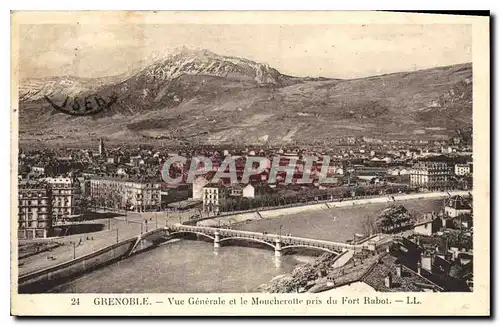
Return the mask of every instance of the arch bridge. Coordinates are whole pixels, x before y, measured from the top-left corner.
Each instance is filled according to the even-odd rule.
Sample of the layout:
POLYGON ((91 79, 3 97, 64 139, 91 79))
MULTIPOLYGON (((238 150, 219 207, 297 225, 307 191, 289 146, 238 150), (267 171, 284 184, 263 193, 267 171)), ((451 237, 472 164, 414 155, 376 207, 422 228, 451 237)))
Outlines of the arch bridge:
POLYGON ((178 224, 163 228, 166 237, 171 238, 188 234, 200 235, 212 240, 216 248, 221 246, 226 242, 232 240, 243 240, 251 242, 260 243, 268 246, 274 250, 276 256, 281 256, 282 252, 287 249, 304 248, 314 249, 332 253, 340 253, 347 250, 375 250, 374 246, 370 243, 356 244, 350 244, 290 236, 285 236, 276 234, 255 232, 239 230, 228 229, 198 226, 192 226, 178 224))

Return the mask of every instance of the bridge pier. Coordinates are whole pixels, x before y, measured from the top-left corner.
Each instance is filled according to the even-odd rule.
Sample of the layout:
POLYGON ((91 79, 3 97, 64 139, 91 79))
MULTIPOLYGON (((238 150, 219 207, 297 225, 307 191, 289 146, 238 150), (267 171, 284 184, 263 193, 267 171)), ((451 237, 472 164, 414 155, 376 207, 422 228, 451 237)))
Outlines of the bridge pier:
POLYGON ((280 257, 282 255, 281 250, 281 240, 280 238, 276 238, 275 241, 275 255, 276 257, 280 257))
POLYGON ((220 235, 218 231, 215 231, 214 234, 214 248, 219 248, 220 246, 220 235))
POLYGON ((276 256, 274 259, 275 267, 276 269, 280 269, 282 265, 282 258, 280 256, 276 256))

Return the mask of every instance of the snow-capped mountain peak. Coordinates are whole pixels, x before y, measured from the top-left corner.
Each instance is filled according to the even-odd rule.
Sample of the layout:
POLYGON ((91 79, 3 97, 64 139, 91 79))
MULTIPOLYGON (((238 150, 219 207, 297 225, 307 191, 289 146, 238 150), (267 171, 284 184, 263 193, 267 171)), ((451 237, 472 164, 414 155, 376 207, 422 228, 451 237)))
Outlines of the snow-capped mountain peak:
POLYGON ((260 84, 277 84, 285 77, 268 65, 259 63, 246 59, 228 56, 221 56, 207 50, 193 50, 184 47, 163 58, 158 60, 141 72, 149 80, 172 80, 184 74, 191 75, 205 75, 247 80, 253 80, 260 84))

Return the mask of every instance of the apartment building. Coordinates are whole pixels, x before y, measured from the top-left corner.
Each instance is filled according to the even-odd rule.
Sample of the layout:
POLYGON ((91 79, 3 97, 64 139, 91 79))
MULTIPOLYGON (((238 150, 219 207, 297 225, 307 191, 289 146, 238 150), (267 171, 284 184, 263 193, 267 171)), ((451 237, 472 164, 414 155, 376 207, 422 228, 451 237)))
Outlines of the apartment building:
POLYGON ((228 189, 224 186, 220 184, 212 183, 208 183, 203 189, 203 211, 214 214, 219 214, 220 210, 221 201, 226 198, 228 189))
POLYGON ((255 187, 250 184, 251 183, 244 185, 244 186, 240 184, 233 184, 227 187, 227 192, 230 197, 235 197, 254 198, 255 196, 255 187))
POLYGON ((423 188, 431 190, 434 189, 447 188, 448 183, 451 173, 451 171, 446 162, 423 161, 415 164, 410 170, 410 186, 423 188))
POLYGON ((455 164, 454 169, 455 175, 460 176, 466 175, 472 172, 472 169, 471 171, 472 164, 470 163, 466 163, 468 164, 455 164))
POLYGON ((47 183, 35 181, 21 181, 18 187, 18 239, 26 239, 45 238, 51 235, 53 225, 52 210, 52 192, 51 188, 47 183))
POLYGON ((52 193, 52 210, 53 218, 55 223, 73 219, 77 217, 81 214, 81 205, 80 201, 81 191, 78 180, 68 177, 55 177, 49 178, 42 179, 51 187, 52 193))
POLYGON ((161 187, 159 183, 148 182, 129 178, 101 177, 92 177, 90 180, 90 195, 94 200, 97 206, 102 207, 140 211, 155 211, 160 209, 161 205, 161 187))
POLYGON ((44 167, 40 167, 35 166, 31 167, 31 174, 38 177, 45 175, 45 169, 44 167))

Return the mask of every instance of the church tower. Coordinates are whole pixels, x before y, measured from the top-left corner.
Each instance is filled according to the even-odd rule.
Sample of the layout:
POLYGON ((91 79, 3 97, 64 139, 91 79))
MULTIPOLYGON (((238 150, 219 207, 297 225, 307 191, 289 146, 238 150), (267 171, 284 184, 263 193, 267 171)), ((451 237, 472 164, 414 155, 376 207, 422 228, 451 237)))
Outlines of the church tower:
POLYGON ((104 156, 105 154, 104 142, 102 138, 100 138, 99 147, 99 152, 100 156, 104 156))

